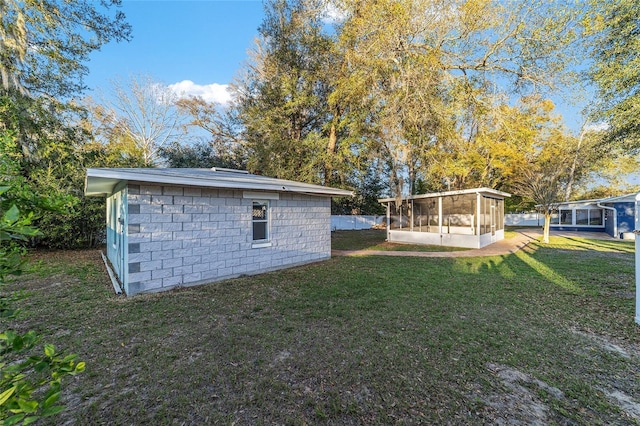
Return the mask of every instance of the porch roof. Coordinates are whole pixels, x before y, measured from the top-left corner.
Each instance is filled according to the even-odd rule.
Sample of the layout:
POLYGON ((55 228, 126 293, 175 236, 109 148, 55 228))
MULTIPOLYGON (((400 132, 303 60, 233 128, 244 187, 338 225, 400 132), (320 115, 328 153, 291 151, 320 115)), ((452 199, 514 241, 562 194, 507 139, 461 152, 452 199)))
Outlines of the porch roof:
MULTIPOLYGON (((432 193, 409 196, 403 196, 401 200, 414 200, 430 198, 468 194, 480 194, 495 198, 503 199, 511 196, 511 194, 493 189, 484 187, 482 188, 478 188, 461 190, 441 192, 432 193)), ((378 202, 383 203, 396 201, 396 198, 386 198, 382 199, 378 199, 378 202)))

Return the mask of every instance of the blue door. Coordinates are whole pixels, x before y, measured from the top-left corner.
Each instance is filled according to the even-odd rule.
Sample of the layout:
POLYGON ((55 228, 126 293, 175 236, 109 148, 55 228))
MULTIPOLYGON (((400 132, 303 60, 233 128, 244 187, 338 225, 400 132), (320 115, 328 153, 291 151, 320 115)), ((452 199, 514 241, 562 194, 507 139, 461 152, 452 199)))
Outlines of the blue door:
POLYGON ((126 241, 127 219, 126 189, 116 193, 107 199, 107 256, 112 265, 117 276, 123 286, 126 286, 126 279, 127 269, 126 256, 127 250, 126 241))

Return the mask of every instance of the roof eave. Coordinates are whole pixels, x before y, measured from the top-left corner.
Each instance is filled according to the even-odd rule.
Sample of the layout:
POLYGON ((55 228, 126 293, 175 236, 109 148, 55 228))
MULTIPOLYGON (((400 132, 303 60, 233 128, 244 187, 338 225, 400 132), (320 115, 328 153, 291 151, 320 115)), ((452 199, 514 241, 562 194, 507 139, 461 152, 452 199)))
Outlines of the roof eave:
POLYGON ((269 191, 299 193, 305 193, 311 195, 319 195, 335 197, 344 196, 353 196, 353 191, 308 185, 298 185, 294 182, 277 180, 279 182, 244 182, 236 177, 230 178, 219 178, 215 180, 179 177, 175 176, 166 176, 159 174, 141 176, 133 171, 116 171, 105 169, 87 169, 87 175, 85 181, 85 195, 90 196, 98 196, 111 195, 115 187, 121 181, 178 185, 193 186, 227 189, 269 191))

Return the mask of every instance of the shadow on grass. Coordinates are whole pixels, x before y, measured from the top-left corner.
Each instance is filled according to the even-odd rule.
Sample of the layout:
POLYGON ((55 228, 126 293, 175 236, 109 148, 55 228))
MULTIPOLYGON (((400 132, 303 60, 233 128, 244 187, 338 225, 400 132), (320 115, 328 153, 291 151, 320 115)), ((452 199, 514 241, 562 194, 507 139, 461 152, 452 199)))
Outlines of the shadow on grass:
POLYGON ((561 238, 570 242, 574 250, 582 249, 617 253, 635 253, 635 242, 626 241, 606 240, 592 239, 569 237, 552 237, 553 239, 557 239, 561 238))

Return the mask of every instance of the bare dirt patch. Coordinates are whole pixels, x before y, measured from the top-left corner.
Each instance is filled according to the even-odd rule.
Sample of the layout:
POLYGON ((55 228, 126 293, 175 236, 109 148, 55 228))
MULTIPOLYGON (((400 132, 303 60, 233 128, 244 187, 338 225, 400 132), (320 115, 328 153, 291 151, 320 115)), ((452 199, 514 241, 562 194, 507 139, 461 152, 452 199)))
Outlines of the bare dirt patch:
POLYGON ((532 425, 546 425, 550 423, 550 408, 532 389, 540 390, 557 399, 561 399, 565 397, 562 391, 516 369, 503 365, 488 363, 486 368, 498 378, 504 386, 505 392, 492 394, 485 397, 484 401, 488 406, 493 408, 500 413, 509 413, 509 418, 497 418, 491 419, 498 425, 508 424, 513 425, 521 424, 532 425))
POLYGON ((640 420, 640 403, 636 402, 628 395, 620 390, 616 390, 610 391, 602 388, 600 389, 610 401, 619 407, 628 415, 636 420, 640 420))
POLYGON ((631 357, 629 351, 622 347, 608 340, 607 338, 590 333, 583 332, 572 328, 572 332, 585 338, 592 342, 600 348, 628 359, 631 357))

